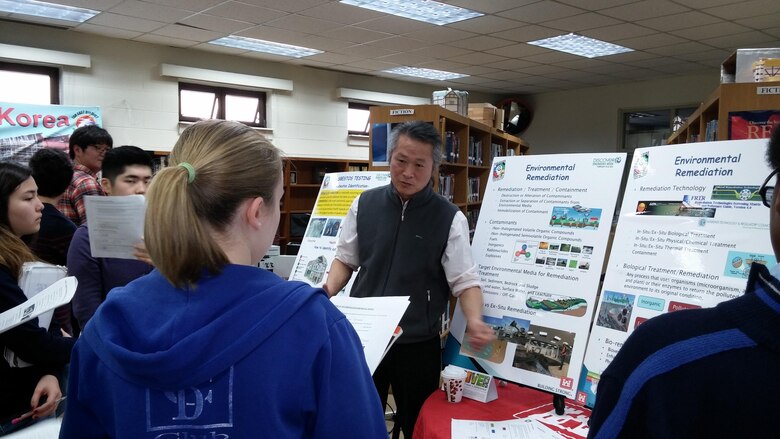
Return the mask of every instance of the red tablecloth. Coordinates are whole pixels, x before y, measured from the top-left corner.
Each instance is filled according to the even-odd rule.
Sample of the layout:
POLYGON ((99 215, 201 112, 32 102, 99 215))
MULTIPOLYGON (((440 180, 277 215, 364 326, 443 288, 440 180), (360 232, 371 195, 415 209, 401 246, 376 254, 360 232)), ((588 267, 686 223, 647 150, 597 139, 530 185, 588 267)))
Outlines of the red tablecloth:
POLYGON ((555 414, 551 394, 527 387, 513 384, 504 387, 498 386, 498 398, 488 403, 484 403, 465 398, 459 403, 447 403, 444 391, 436 391, 428 398, 422 408, 415 427, 413 439, 451 439, 451 419, 494 421, 499 421, 524 418, 534 418, 546 424, 565 438, 579 439, 587 437, 587 420, 590 413, 589 409, 575 404, 570 400, 566 400, 566 412, 561 417, 555 414))

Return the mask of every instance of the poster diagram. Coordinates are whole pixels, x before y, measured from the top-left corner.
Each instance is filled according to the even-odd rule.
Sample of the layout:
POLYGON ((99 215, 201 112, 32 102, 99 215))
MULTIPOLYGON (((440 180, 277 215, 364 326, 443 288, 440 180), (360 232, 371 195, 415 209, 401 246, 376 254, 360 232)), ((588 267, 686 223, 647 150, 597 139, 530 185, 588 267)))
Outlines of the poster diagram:
POLYGON ((764 159, 766 140, 738 140, 732 141, 698 143, 637 149, 634 155, 604 282, 584 360, 577 399, 591 407, 596 401, 599 378, 630 334, 645 321, 661 314, 686 309, 708 307, 742 294, 750 267, 757 263, 773 266, 776 262, 770 245, 768 225, 769 211, 762 203, 757 190, 769 171, 764 159))
POLYGON ((465 324, 461 311, 456 309, 445 352, 445 361, 554 393, 574 399, 593 312, 620 179, 625 166, 625 154, 569 154, 571 155, 502 157, 494 160, 471 250, 479 269, 483 291, 485 320, 495 331, 498 340, 480 352, 474 350, 464 338, 465 324))
POLYGON ((330 173, 325 175, 311 217, 304 233, 304 237, 290 275, 290 280, 297 280, 306 282, 313 286, 321 287, 327 277, 327 273, 335 255, 337 242, 341 227, 342 220, 346 215, 354 199, 365 190, 385 185, 390 183, 389 172, 354 172, 330 173))

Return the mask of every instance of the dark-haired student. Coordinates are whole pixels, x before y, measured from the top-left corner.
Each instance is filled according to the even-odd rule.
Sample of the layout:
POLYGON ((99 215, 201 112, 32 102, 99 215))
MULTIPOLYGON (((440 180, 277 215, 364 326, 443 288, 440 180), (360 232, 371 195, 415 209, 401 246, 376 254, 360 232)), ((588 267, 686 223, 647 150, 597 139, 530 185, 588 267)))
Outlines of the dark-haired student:
MULTIPOLYGON (((80 329, 83 329, 98 307, 105 299, 111 289, 125 285, 131 281, 152 271, 153 266, 143 260, 95 257, 91 256, 88 223, 79 227, 74 235, 68 254, 68 273, 78 279, 78 287, 72 302, 73 311, 80 329)), ((152 178, 152 159, 148 153, 135 146, 121 146, 108 151, 103 162, 101 184, 107 195, 112 196, 144 195, 152 178)))
MULTIPOLYGON (((744 295, 721 303, 713 308, 677 311, 650 319, 633 332, 601 377, 595 406, 590 419, 589 439, 640 438, 775 438, 779 435, 777 427, 772 420, 780 387, 777 377, 780 363, 780 263, 770 269, 759 263, 752 263, 744 295)), ((769 235, 776 258, 780 259, 780 197, 776 195, 780 165, 780 125, 775 129, 767 148, 767 160, 773 170, 759 190, 764 205, 769 208, 769 235)))
MULTIPOLYGON (((30 238, 28 245, 33 253, 41 260, 55 265, 66 266, 69 246, 77 227, 71 220, 64 215, 55 207, 69 185, 74 172, 67 154, 62 151, 48 148, 37 150, 28 163, 34 179, 38 187, 38 196, 43 204, 43 209, 39 232, 30 238)), ((66 304, 56 309, 54 316, 54 321, 69 334, 74 334, 71 322, 71 304, 66 304)))
MULTIPOLYGON (((57 407, 59 398, 62 394, 58 377, 69 360, 74 339, 54 334, 38 326, 38 318, 34 318, 0 334, 0 352, 14 351, 16 359, 9 363, 8 357, 0 358, 0 435, 13 431, 39 419, 51 415, 57 407), (13 424, 12 419, 33 409, 33 415, 20 423, 13 424), (17 360, 30 364, 25 367, 17 360)), ((43 206, 37 196, 37 186, 28 168, 12 163, 0 163, 0 312, 4 312, 25 302, 27 298, 18 283, 23 263, 37 260, 21 238, 36 233, 39 228, 43 206)))
POLYGON ((106 154, 113 146, 113 139, 106 130, 95 125, 88 125, 76 129, 71 135, 69 141, 69 155, 73 162, 74 175, 71 182, 57 206, 58 210, 74 222, 77 226, 83 224, 86 220, 86 211, 84 205, 84 197, 91 195, 105 195, 97 179, 97 175, 100 170, 106 154))

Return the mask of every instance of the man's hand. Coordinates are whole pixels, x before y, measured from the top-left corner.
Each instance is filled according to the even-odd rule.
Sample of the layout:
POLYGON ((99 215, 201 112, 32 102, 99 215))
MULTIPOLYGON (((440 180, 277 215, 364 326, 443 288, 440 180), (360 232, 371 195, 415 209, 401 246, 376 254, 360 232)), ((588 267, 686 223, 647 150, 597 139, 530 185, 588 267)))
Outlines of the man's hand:
POLYGON ((150 265, 154 265, 143 240, 138 243, 134 245, 134 255, 137 259, 150 265))
POLYGON ((60 399, 62 395, 58 380, 54 375, 44 375, 39 381, 35 389, 31 400, 32 414, 33 419, 37 419, 44 418, 54 413, 58 405, 60 399), (39 406, 40 398, 45 395, 46 397, 46 402, 39 406))
POLYGON ((484 347, 493 342, 496 338, 495 333, 491 327, 486 324, 480 319, 468 320, 466 334, 469 344, 475 349, 481 351, 484 347))

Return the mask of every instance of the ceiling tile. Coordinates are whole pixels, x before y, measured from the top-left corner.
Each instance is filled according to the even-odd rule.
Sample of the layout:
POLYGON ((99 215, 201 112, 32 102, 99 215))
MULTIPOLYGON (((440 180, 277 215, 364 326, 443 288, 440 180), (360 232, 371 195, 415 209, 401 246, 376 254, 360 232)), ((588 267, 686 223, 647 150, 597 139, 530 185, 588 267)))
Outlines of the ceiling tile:
POLYGON ((690 11, 668 16, 654 18, 638 21, 637 24, 657 30, 665 32, 675 30, 693 27, 707 25, 723 21, 718 18, 710 15, 695 11, 690 11))
POLYGON ((289 13, 263 7, 255 6, 243 3, 233 1, 229 1, 208 10, 208 14, 230 19, 249 22, 259 24, 283 17, 289 13))
POLYGON ((559 35, 562 35, 560 30, 534 25, 523 25, 516 29, 493 33, 492 36, 519 42, 524 42, 533 41, 559 35))
POLYGON ((154 31, 153 34, 199 42, 207 42, 222 37, 223 34, 215 32, 174 24, 175 25, 169 25, 154 31))
POLYGON ((431 69, 453 72, 460 73, 465 73, 461 71, 469 66, 462 63, 453 62, 444 60, 431 60, 423 65, 423 67, 431 69))
POLYGON ((629 52, 611 55, 602 57, 603 60, 611 62, 626 63, 641 60, 657 58, 659 57, 656 55, 641 51, 632 51, 634 52, 629 52))
POLYGON ((699 9, 728 4, 732 4, 744 0, 675 0, 676 3, 683 5, 687 7, 695 9, 699 9))
POLYGON ((135 41, 138 41, 155 44, 166 46, 181 47, 193 47, 198 43, 194 41, 175 38, 158 35, 150 34, 145 34, 138 37, 134 38, 135 41))
POLYGON ((688 40, 677 36, 664 33, 658 33, 656 34, 648 35, 640 37, 631 38, 614 41, 614 43, 622 46, 636 50, 644 50, 650 48, 660 47, 675 44, 683 44, 689 42, 688 40))
POLYGON ((660 0, 645 0, 637 2, 605 9, 598 11, 602 14, 630 22, 682 13, 689 11, 689 8, 674 3, 670 1, 660 0))
POLYGON ((320 61, 309 59, 312 57, 305 57, 303 58, 294 58, 283 61, 288 64, 298 65, 307 67, 332 69, 336 64, 320 61))
POLYGON ((244 49, 240 49, 217 45, 206 43, 202 43, 192 47, 195 49, 225 54, 236 55, 244 54, 248 52, 248 51, 244 49))
POLYGON ((671 56, 686 55, 692 53, 697 53, 707 51, 711 49, 711 47, 700 43, 691 41, 682 43, 659 47, 656 47, 645 49, 647 52, 658 55, 667 56, 671 56))
POLYGON ((330 0, 297 0, 293 1, 287 0, 250 0, 251 2, 262 3, 265 7, 282 11, 291 12, 297 12, 327 3, 330 0))
POLYGON ((539 0, 448 0, 446 3, 473 10, 485 13, 495 13, 503 11, 527 4, 533 3, 539 0))
POLYGON ((331 2, 300 11, 299 14, 310 17, 337 22, 344 24, 351 24, 384 16, 382 12, 375 11, 360 7, 345 4, 338 2, 331 2))
POLYGON ((780 38, 780 27, 774 27, 776 28, 766 29, 764 32, 774 37, 779 38, 780 38))
POLYGON ((86 23, 82 23, 76 27, 77 30, 93 34, 101 35, 113 38, 132 39, 141 35, 142 35, 142 32, 122 29, 111 26, 103 26, 86 23))
POLYGON ((445 59, 475 53, 472 51, 465 49, 442 45, 434 45, 409 51, 408 53, 422 56, 426 56, 432 59, 445 59))
POLYGON ((731 35, 750 31, 750 29, 744 26, 729 22, 721 22, 710 25, 693 27, 671 31, 672 34, 693 40, 700 41, 704 39, 731 35))
POLYGON ((458 29, 451 28, 447 26, 436 26, 438 27, 428 28, 405 34, 403 35, 406 37, 423 41, 438 43, 456 41, 478 36, 475 33, 463 31, 458 29))
POLYGON ((504 70, 517 70, 528 67, 534 66, 538 66, 540 64, 531 62, 521 59, 503 59, 505 60, 494 62, 483 64, 488 67, 493 68, 504 70))
POLYGON ((594 73, 611 75, 620 72, 624 72, 629 71, 636 70, 636 67, 625 64, 615 63, 610 63, 582 68, 581 70, 594 73))
POLYGON ((393 35, 390 34, 352 26, 345 26, 340 28, 332 29, 318 34, 327 38, 333 38, 346 41, 350 41, 356 43, 364 43, 390 37, 393 35))
POLYGON ((336 22, 323 20, 294 14, 290 14, 281 18, 264 23, 265 25, 287 30, 300 31, 311 34, 327 31, 333 29, 342 27, 342 24, 336 22))
POLYGON ((548 0, 544 0, 528 5, 519 7, 499 13, 498 15, 509 18, 529 23, 539 23, 547 21, 559 19, 580 14, 586 11, 582 9, 548 0))
POLYGON ((759 16, 769 13, 778 12, 780 5, 776 0, 754 0, 739 3, 707 8, 703 12, 710 14, 729 20, 759 16))
POLYGON ((714 47, 735 50, 738 48, 751 47, 777 47, 778 43, 777 39, 770 35, 764 32, 754 31, 744 33, 724 36, 700 40, 702 43, 714 47))
POLYGON ((346 64, 358 61, 362 59, 361 57, 335 53, 329 52, 314 55, 304 58, 315 61, 333 64, 346 64))
POLYGON ((253 52, 249 51, 251 52, 247 52, 245 56, 249 58, 259 59, 267 61, 280 62, 284 62, 289 61, 294 58, 272 54, 260 52, 253 52))
POLYGON ((491 49, 495 49, 515 44, 511 41, 482 35, 475 37, 449 43, 449 45, 466 49, 478 51, 487 51, 491 49))
POLYGON ((427 44, 419 40, 415 40, 408 38, 397 36, 387 38, 370 42, 369 45, 390 50, 405 51, 411 50, 426 46, 427 44))
MULTIPOLYGON (((174 8, 187 10, 190 11, 201 11, 215 6, 225 1, 223 0, 144 0, 149 2, 174 8)), ((74 2, 72 0, 67 0, 68 5, 74 2)))
POLYGON ((261 25, 236 33, 236 35, 269 41, 290 44, 296 44, 296 41, 302 40, 309 35, 303 33, 261 25))
POLYGON ((602 60, 598 58, 584 58, 578 57, 578 59, 571 60, 559 62, 554 63, 555 66, 561 67, 566 69, 570 69, 577 70, 612 64, 612 63, 602 60))
POLYGON ((96 10, 106 11, 122 2, 124 0, 46 0, 50 3, 60 4, 96 10))
POLYGON ((502 71, 498 71, 493 73, 485 73, 478 76, 480 76, 496 80, 509 81, 515 81, 519 80, 524 77, 529 76, 529 74, 524 73, 516 71, 511 71, 506 70, 502 71))
POLYGON ((565 18, 544 22, 542 25, 567 32, 574 32, 622 23, 619 20, 596 13, 589 12, 565 18))
POLYGON ((780 13, 776 13, 772 14, 768 14, 747 18, 736 20, 738 24, 759 30, 768 29, 774 28, 780 21, 780 13))
POLYGON ((551 64, 571 60, 582 59, 583 57, 576 55, 555 51, 550 51, 547 53, 543 53, 535 55, 527 56, 523 58, 526 60, 543 64, 551 64))
POLYGON ((315 35, 311 35, 295 41, 297 41, 296 44, 305 47, 326 51, 332 51, 352 46, 353 42, 344 41, 331 38, 325 38, 315 35))
POLYGON ((462 73, 470 75, 482 75, 496 72, 500 72, 501 70, 488 67, 484 66, 465 66, 460 68, 459 69, 459 73, 462 73))
POLYGON ((126 0, 111 9, 111 12, 118 14, 132 17, 141 18, 168 23, 175 23, 191 15, 192 12, 149 3, 135 0, 126 0))
POLYGON ((158 21, 119 15, 111 13, 106 13, 104 12, 90 19, 87 23, 97 25, 146 33, 162 27, 166 24, 158 21))
POLYGON ((586 4, 588 9, 594 11, 638 2, 640 0, 588 0, 586 3, 581 0, 557 0, 558 2, 574 6, 581 7, 586 4))
POLYGON ((520 25, 521 24, 517 21, 492 15, 487 15, 454 23, 447 26, 453 28, 480 34, 487 34, 512 29, 520 25))
POLYGON ((630 23, 622 24, 587 30, 581 32, 582 35, 602 40, 611 42, 623 39, 632 38, 656 33, 656 31, 645 27, 630 23))
POLYGON ((523 43, 520 43, 493 50, 487 51, 489 53, 510 58, 524 58, 528 56, 550 52, 549 49, 523 43))
POLYGON ((363 44, 359 45, 348 46, 340 49, 333 49, 333 52, 351 55, 353 54, 361 57, 367 59, 377 58, 398 53, 398 51, 384 49, 368 45, 363 44))
POLYGON ((635 66, 641 68, 654 68, 660 66, 664 66, 678 64, 681 62, 677 59, 665 57, 658 57, 654 58, 627 62, 627 64, 635 66))
POLYGON ((485 53, 476 52, 472 54, 465 55, 449 58, 450 61, 459 62, 471 65, 482 65, 494 62, 496 62, 506 59, 503 57, 485 53))
POLYGON ((384 32, 397 35, 404 34, 430 28, 436 25, 414 20, 390 15, 385 15, 385 16, 360 22, 354 24, 360 27, 381 32, 384 32))
POLYGON ((427 57, 414 55, 407 53, 397 53, 389 55, 380 57, 376 57, 374 58, 380 61, 391 62, 411 66, 419 66, 431 62, 431 58, 427 57))
POLYGON ((196 27, 207 30, 229 34, 231 34, 254 26, 253 23, 225 18, 207 14, 196 14, 180 21, 180 23, 196 27))
POLYGON ((529 75, 544 75, 559 72, 566 70, 558 66, 550 65, 537 65, 533 66, 519 69, 516 71, 529 75))

